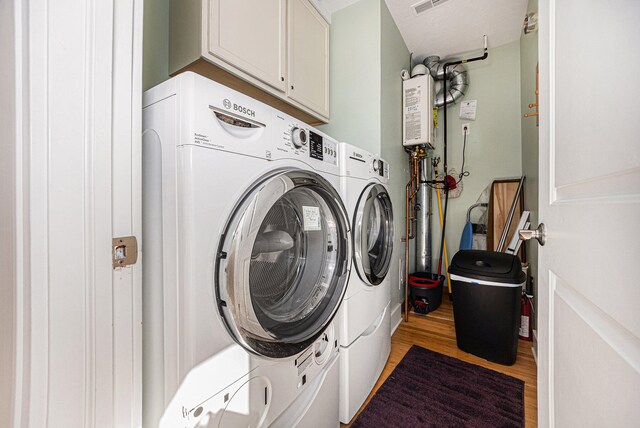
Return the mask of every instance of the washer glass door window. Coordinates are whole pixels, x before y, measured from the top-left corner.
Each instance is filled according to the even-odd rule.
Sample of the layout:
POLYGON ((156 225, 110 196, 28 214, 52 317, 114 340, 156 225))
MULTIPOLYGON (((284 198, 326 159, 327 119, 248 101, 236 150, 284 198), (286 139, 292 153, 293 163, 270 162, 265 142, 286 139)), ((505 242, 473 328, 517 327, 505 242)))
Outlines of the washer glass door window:
POLYGON ((354 238, 354 263, 361 279, 370 285, 378 285, 383 281, 388 272, 391 261, 393 245, 393 217, 391 200, 385 188, 380 184, 371 184, 363 190, 356 207, 353 226, 354 238))
POLYGON ((252 352, 275 358, 293 355, 307 348, 324 330, 335 314, 345 291, 349 265, 349 233, 345 210, 334 188, 320 176, 311 172, 297 170, 278 173, 261 182, 245 196, 228 225, 218 257, 216 291, 222 315, 228 328, 238 342, 252 352))

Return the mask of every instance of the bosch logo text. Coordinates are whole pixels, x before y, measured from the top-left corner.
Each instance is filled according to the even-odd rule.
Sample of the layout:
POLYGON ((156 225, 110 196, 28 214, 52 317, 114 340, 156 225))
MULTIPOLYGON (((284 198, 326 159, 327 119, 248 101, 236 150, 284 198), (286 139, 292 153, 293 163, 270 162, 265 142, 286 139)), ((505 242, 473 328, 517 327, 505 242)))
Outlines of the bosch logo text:
POLYGON ((253 110, 238 104, 234 103, 227 99, 224 99, 223 102, 224 107, 229 110, 233 109, 233 110, 248 116, 255 117, 255 111, 253 110))

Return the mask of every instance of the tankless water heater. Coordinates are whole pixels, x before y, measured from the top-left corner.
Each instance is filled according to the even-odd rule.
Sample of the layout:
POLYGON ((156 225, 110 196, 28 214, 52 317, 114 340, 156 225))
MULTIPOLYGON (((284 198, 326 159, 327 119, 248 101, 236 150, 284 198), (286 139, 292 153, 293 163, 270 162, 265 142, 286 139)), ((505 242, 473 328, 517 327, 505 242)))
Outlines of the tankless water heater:
POLYGON ((435 148, 434 98, 435 96, 435 91, 433 78, 428 74, 414 77, 403 82, 403 146, 425 145, 429 148, 435 148))

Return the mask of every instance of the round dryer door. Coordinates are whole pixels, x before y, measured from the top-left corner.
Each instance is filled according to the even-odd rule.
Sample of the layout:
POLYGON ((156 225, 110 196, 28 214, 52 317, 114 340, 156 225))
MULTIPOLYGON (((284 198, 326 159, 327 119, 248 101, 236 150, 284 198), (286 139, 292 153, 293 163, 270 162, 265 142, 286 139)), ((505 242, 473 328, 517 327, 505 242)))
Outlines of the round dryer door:
POLYGON ((266 178, 244 197, 229 222, 222 238, 216 266, 216 293, 221 314, 229 330, 237 342, 253 353, 274 358, 287 357, 303 351, 322 333, 334 316, 345 292, 349 269, 350 249, 349 229, 345 209, 334 187, 320 176, 308 171, 295 170, 281 172, 266 178))
POLYGON ((393 217, 391 200, 385 188, 380 184, 370 184, 363 191, 356 206, 353 229, 354 237, 354 263, 361 280, 370 285, 377 285, 381 283, 387 274, 390 266, 393 247, 393 217))

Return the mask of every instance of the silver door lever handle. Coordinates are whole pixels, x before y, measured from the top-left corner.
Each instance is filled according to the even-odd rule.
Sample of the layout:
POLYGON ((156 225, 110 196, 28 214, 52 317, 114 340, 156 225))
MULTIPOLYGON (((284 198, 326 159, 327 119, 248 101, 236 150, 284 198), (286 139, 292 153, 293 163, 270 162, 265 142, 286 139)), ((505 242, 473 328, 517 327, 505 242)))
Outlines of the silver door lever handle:
POLYGON ((545 223, 541 223, 536 230, 519 230, 518 232, 520 239, 526 241, 535 238, 541 246, 544 246, 546 242, 546 228, 544 224, 545 223))

